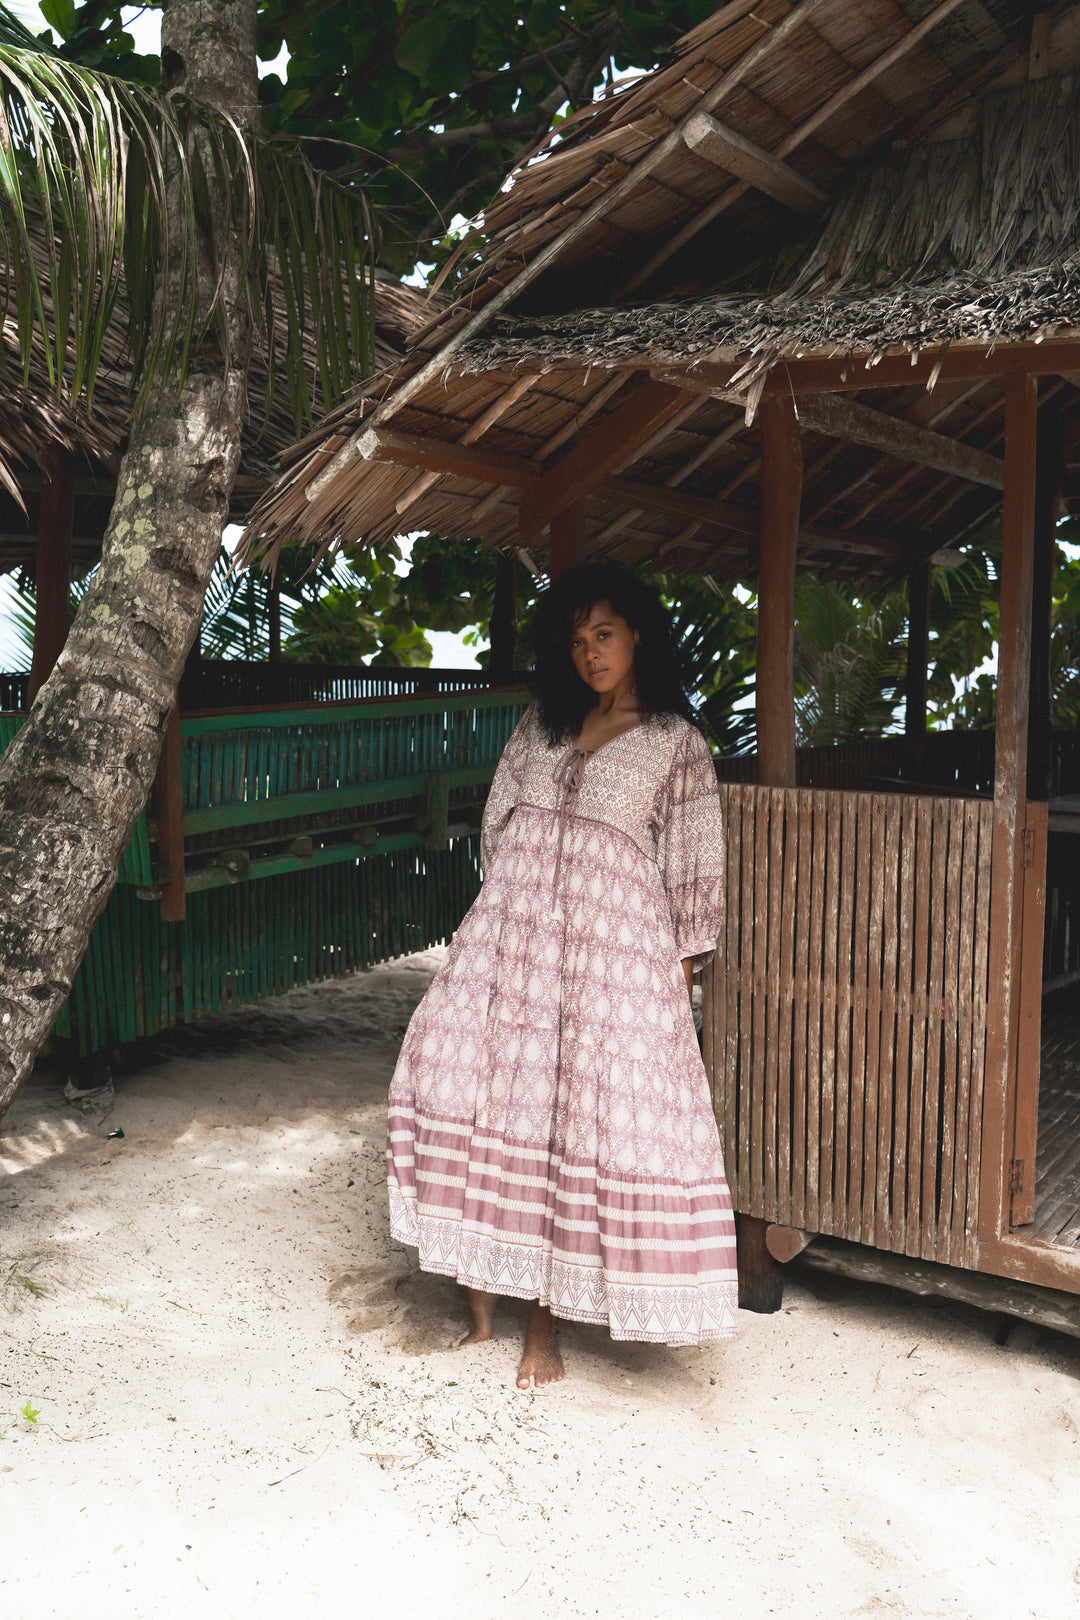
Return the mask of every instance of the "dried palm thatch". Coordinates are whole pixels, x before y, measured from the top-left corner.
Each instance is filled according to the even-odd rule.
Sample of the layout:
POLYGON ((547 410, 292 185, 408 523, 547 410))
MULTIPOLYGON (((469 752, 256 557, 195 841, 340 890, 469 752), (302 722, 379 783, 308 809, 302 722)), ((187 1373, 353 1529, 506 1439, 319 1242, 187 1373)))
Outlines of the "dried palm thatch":
MULTIPOLYGON (((954 0, 908 13, 889 0, 854 8, 826 0, 729 5, 683 41, 669 66, 578 118, 569 135, 516 173, 488 213, 485 255, 454 304, 419 332, 405 363, 333 413, 289 455, 290 472, 252 514, 248 555, 268 557, 285 540, 324 549, 423 527, 507 549, 518 545, 519 476, 498 484, 439 446, 484 444, 540 475, 606 422, 656 366, 685 374, 706 358, 732 361, 745 400, 784 356, 806 352, 875 354, 895 344, 916 351, 966 339, 987 345, 1080 327, 1073 248, 1068 171, 1080 176, 1069 96, 1057 82, 1037 89, 1020 130, 1006 101, 989 103, 986 141, 924 147, 927 132, 958 109, 976 132, 985 88, 1027 48, 1025 8, 954 0), (796 154, 799 174, 838 199, 809 242, 801 220, 792 219, 781 259, 776 256, 776 205, 693 155, 682 136, 685 119, 705 108, 778 159, 796 154), (723 213, 730 237, 761 242, 766 262, 741 297, 666 298, 637 308, 587 295, 657 282, 670 250, 723 213), (1056 139, 1060 166, 1045 184, 1032 225, 1032 156, 1046 138, 1056 139), (862 166, 870 151, 901 135, 909 145, 888 171, 862 166), (912 205, 937 186, 928 223, 911 226, 912 205), (1011 172, 1005 204, 993 195, 996 170, 1011 172), (891 204, 893 249, 882 246, 891 204), (412 442, 387 446, 387 430, 412 442)), ((727 574, 752 571, 759 463, 755 432, 730 400, 687 396, 687 403, 588 496, 586 548, 624 560, 727 574)), ((840 574, 894 570, 972 531, 998 498, 991 492, 932 472, 805 433, 816 490, 802 556, 840 574)), ((982 385, 950 392, 929 409, 917 390, 867 401, 993 452, 999 428, 999 390, 982 385)))
MULTIPOLYGON (((64 378, 69 387, 58 392, 50 376, 48 356, 38 328, 32 332, 28 346, 8 305, 6 279, 0 265, 0 306, 7 310, 0 327, 0 479, 19 501, 20 463, 42 465, 49 445, 56 443, 90 463, 113 472, 126 440, 135 398, 130 321, 125 284, 120 285, 102 335, 100 359, 93 396, 88 408, 85 393, 72 403, 75 362, 72 342, 68 346, 64 378)), ((249 419, 244 433, 237 489, 241 509, 274 479, 272 461, 289 447, 295 436, 295 418, 285 389, 270 390, 266 346, 255 352, 251 365, 249 419)), ((400 362, 413 329, 440 299, 379 274, 375 279, 373 368, 381 372, 400 362)), ((39 277, 43 313, 47 322, 53 315, 48 246, 43 220, 27 221, 27 236, 39 277)), ((288 314, 280 292, 281 274, 274 268, 269 275, 270 301, 275 326, 274 347, 281 353, 288 342, 288 314)), ((318 363, 315 335, 309 321, 303 336, 304 366, 314 392, 318 363)))

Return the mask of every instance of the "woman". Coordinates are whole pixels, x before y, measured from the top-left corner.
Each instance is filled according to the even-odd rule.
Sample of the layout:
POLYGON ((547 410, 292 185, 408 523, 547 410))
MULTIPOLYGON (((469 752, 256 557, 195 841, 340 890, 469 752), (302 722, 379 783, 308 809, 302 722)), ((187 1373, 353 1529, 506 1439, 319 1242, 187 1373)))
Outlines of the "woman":
POLYGON ((551 1318, 608 1324, 612 1337, 677 1344, 730 1336, 735 1327, 737 1289, 730 1199, 690 1002, 692 973, 711 956, 722 915, 723 845, 716 774, 682 687, 672 626, 657 595, 625 568, 595 563, 565 573, 540 601, 534 625, 536 698, 507 744, 492 784, 482 826, 483 887, 410 1024, 391 1087, 388 1172, 393 1235, 418 1248, 421 1269, 455 1276, 466 1288, 472 1326, 462 1344, 488 1339, 499 1294, 532 1300, 517 1386, 548 1384, 564 1376, 551 1318))

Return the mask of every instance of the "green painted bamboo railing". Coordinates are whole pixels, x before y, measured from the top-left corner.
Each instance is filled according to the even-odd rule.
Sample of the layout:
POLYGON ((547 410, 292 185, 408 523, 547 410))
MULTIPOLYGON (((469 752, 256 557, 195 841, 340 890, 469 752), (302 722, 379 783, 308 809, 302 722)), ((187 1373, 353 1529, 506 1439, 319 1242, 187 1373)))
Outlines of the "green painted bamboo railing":
MULTIPOLYGON (((484 789, 528 697, 515 690, 184 716, 180 726, 187 915, 182 923, 163 922, 156 901, 159 877, 153 818, 141 817, 122 863, 118 883, 95 930, 56 1030, 88 1055, 221 1009, 433 945, 449 937, 479 888, 477 823, 484 789)), ((10 742, 24 717, 0 715, 0 752, 10 742)))

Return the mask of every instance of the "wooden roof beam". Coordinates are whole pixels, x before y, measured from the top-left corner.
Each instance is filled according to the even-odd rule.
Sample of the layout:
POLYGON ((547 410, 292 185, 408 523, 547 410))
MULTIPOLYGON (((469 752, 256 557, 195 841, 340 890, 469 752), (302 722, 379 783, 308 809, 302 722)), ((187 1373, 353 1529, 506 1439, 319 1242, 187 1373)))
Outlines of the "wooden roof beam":
POLYGON ((797 399, 797 413, 801 425, 831 437, 857 444, 999 490, 1004 488, 1004 463, 983 451, 943 434, 839 396, 821 394, 797 399))
POLYGON ((370 430, 360 451, 364 459, 391 463, 437 474, 450 474, 479 482, 526 488, 538 482, 539 470, 535 463, 527 459, 428 435, 380 427, 370 430))
MULTIPOLYGON (((908 30, 901 39, 842 86, 813 113, 779 143, 773 155, 781 161, 811 136, 838 111, 915 46, 920 40, 960 5, 964 0, 942 0, 917 24, 908 30)), ((746 189, 745 182, 728 188, 708 206, 702 209, 669 237, 663 246, 613 294, 615 300, 625 297, 649 280, 654 273, 695 235, 742 195, 746 189)))
MULTIPOLYGON (((939 380, 950 381, 1003 378, 1019 374, 1063 376, 1080 370, 1080 333, 1038 342, 990 343, 954 343, 919 353, 895 352, 877 358, 870 354, 851 356, 793 356, 776 361, 765 381, 764 392, 802 395, 826 393, 847 393, 934 384, 939 380)), ((681 370, 669 364, 653 365, 649 374, 674 386, 695 387, 730 403, 744 404, 749 384, 742 380, 750 365, 746 357, 698 363, 681 370)), ((636 365, 649 364, 646 357, 638 357, 636 365)))
POLYGON ((538 535, 562 511, 589 492, 604 477, 622 464, 671 418, 686 409, 685 390, 649 381, 546 471, 541 479, 524 493, 519 503, 519 526, 522 539, 526 541, 538 535))
POLYGON ((778 158, 706 113, 698 112, 685 125, 683 132, 686 145, 697 156, 765 193, 804 217, 811 218, 820 213, 828 201, 826 193, 778 158))

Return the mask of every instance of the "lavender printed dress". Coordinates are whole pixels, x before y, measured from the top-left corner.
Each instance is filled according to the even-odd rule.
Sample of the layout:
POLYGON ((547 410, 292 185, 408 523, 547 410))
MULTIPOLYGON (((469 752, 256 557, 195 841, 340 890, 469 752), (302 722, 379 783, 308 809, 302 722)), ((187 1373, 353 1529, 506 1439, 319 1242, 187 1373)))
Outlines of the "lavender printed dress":
POLYGON ((737 1294, 733 1219, 718 1135, 679 959, 710 957, 721 921, 724 852, 716 774, 703 736, 683 719, 648 720, 589 754, 548 744, 530 708, 504 750, 488 799, 482 831, 483 886, 410 1023, 390 1090, 388 1172, 392 1235, 419 1248, 419 1265, 475 1288, 547 1303, 557 1317, 609 1326, 612 1338, 680 1344, 729 1336, 735 1331, 737 1294))

